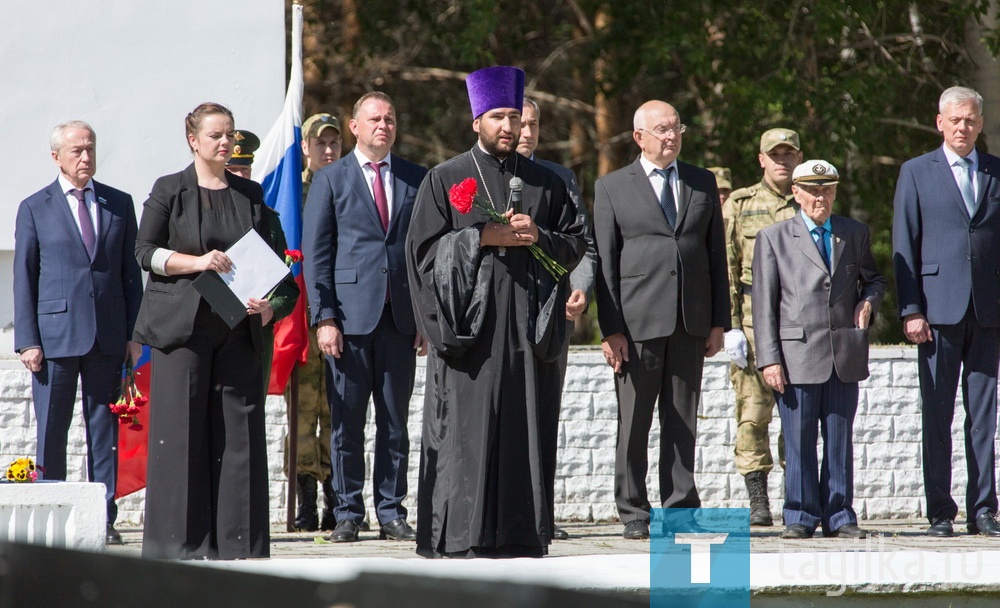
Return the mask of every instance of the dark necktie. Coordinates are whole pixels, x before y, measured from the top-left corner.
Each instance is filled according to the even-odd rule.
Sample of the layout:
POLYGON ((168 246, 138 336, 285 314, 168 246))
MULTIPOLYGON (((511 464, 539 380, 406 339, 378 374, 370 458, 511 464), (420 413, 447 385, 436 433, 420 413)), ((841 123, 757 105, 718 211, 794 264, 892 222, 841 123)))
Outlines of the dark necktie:
POLYGON ((671 166, 666 169, 655 169, 653 170, 664 178, 664 184, 661 193, 659 203, 664 214, 671 228, 675 227, 677 216, 677 208, 672 188, 670 184, 670 175, 675 167, 671 166))
POLYGON ((830 268, 830 259, 825 237, 827 230, 821 226, 817 226, 811 232, 819 237, 816 244, 822 258, 828 269, 830 268))
POLYGON ((380 171, 381 167, 388 164, 384 162, 371 162, 367 164, 375 171, 375 178, 373 184, 373 191, 375 203, 382 223, 383 230, 387 231, 389 223, 389 212, 386 192, 385 187, 380 171))
POLYGON ((85 190, 73 189, 69 193, 78 200, 78 205, 77 210, 82 238, 84 244, 89 257, 93 260, 94 256, 96 241, 95 231, 93 222, 85 201, 85 190))
MULTIPOLYGON (((368 165, 374 170, 375 174, 373 185, 373 195, 384 232, 387 232, 389 221, 389 213, 385 186, 380 171, 381 167, 388 164, 385 162, 369 162, 368 165)), ((387 303, 390 299, 390 286, 389 277, 387 273, 386 282, 386 291, 385 300, 387 303)))

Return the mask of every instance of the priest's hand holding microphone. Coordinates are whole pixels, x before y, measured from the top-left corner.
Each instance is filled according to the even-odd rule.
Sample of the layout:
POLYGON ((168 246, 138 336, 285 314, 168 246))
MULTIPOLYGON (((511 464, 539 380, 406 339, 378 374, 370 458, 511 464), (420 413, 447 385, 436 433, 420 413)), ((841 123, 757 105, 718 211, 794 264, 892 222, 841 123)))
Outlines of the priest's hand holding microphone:
POLYGON ((510 180, 511 196, 511 208, 504 213, 510 223, 502 224, 495 222, 487 222, 482 231, 481 244, 485 246, 510 247, 531 245, 538 241, 538 228, 531 217, 521 212, 523 182, 521 178, 515 177, 510 180))

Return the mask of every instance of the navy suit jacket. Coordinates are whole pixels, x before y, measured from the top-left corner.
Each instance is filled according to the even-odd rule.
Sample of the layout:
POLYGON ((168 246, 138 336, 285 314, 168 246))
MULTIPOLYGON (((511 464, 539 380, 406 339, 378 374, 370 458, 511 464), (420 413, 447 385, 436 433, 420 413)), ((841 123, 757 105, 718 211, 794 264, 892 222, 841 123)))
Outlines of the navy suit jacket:
POLYGON ((88 255, 64 193, 57 181, 21 202, 16 217, 14 278, 15 330, 14 349, 19 352, 26 348, 40 346, 46 358, 84 356, 97 344, 104 355, 124 357, 137 316, 142 294, 141 273, 133 255, 137 226, 131 195, 94 181, 94 187, 97 204, 97 239, 94 260, 88 255))
POLYGON ((397 329, 404 334, 416 334, 405 256, 405 241, 418 188, 428 170, 395 155, 391 155, 391 172, 393 179, 393 198, 388 229, 384 231, 372 196, 353 150, 336 162, 314 173, 304 211, 303 228, 304 273, 310 309, 310 322, 314 325, 326 319, 335 319, 344 333, 350 335, 367 335, 375 329, 382 314, 387 281, 392 302, 391 308, 397 329))
POLYGON ((1000 159, 980 151, 977 175, 979 191, 977 213, 970 218, 942 148, 903 163, 897 184, 894 203, 893 239, 894 253, 893 258, 901 317, 916 313, 924 314, 931 325, 950 325, 961 322, 972 300, 978 322, 987 327, 1000 327, 1000 159))

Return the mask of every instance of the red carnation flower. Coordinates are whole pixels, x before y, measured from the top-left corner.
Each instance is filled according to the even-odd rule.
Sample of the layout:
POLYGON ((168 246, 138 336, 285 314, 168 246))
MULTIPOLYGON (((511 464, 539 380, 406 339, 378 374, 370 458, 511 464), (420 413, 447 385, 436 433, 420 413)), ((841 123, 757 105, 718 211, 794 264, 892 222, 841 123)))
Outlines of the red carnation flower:
POLYGON ((139 431, 143 429, 143 425, 136 421, 137 422, 133 422, 129 427, 129 430, 135 431, 139 431))
POLYGON ((467 178, 461 182, 452 186, 449 191, 449 200, 452 206, 461 214, 466 214, 470 212, 472 208, 478 188, 478 184, 474 178, 467 178))
POLYGON ((304 258, 303 254, 300 250, 286 249, 285 252, 286 260, 289 264, 301 262, 304 258))
POLYGON ((145 406, 149 402, 149 398, 143 395, 141 395, 134 398, 134 404, 139 407, 145 406))
POLYGON ((125 425, 129 424, 133 422, 133 417, 124 415, 119 418, 119 423, 123 425, 125 425))

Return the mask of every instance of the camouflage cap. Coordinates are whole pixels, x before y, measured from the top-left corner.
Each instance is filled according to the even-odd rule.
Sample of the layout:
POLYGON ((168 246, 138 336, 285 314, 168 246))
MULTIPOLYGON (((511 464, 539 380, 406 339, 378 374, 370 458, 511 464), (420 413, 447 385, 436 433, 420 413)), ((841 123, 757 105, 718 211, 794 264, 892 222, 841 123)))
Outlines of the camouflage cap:
POLYGON ((232 156, 228 164, 231 165, 252 165, 255 151, 260 147, 260 139, 252 132, 245 130, 236 130, 234 133, 234 143, 232 156))
POLYGON ((801 150, 799 136, 795 131, 784 128, 774 128, 766 131, 762 134, 760 142, 760 152, 767 153, 780 145, 787 145, 797 150, 801 150))
POLYGON ((792 178, 793 184, 812 185, 826 185, 837 184, 839 181, 839 174, 836 168, 831 164, 824 160, 807 160, 794 169, 792 178))
POLYGON ((341 127, 337 118, 327 113, 319 113, 311 116, 303 123, 302 130, 302 136, 304 140, 319 137, 323 130, 330 128, 335 129, 338 133, 342 133, 341 127))
POLYGON ((726 167, 709 167, 708 170, 715 174, 718 188, 732 190, 733 188, 730 168, 726 167))

